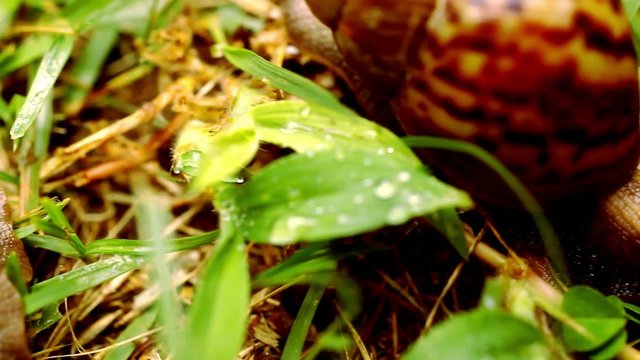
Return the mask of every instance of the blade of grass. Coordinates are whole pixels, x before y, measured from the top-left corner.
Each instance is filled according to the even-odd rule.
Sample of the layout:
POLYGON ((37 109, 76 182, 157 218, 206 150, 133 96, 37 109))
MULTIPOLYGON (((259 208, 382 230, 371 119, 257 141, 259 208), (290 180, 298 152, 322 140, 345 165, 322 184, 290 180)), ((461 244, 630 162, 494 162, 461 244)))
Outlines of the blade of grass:
POLYGON ((54 40, 53 36, 46 34, 37 34, 26 38, 11 54, 6 53, 6 56, 1 56, 5 59, 0 62, 0 79, 20 68, 43 56, 51 46, 54 40))
MULTIPOLYGON (((92 242, 87 245, 87 255, 109 254, 132 255, 151 255, 154 251, 154 242, 150 240, 111 239, 100 239, 92 242)), ((192 249, 203 245, 210 244, 218 238, 220 232, 217 230, 193 236, 174 239, 164 241, 163 251, 172 252, 192 249)))
POLYGON ((30 315, 50 304, 65 298, 79 293, 117 276, 139 268, 146 263, 144 259, 138 257, 120 256, 114 256, 109 258, 90 264, 57 276, 32 286, 30 294, 26 295, 23 299, 25 307, 25 314, 30 315))
POLYGON ((35 234, 33 235, 29 235, 23 238, 24 242, 31 247, 45 249, 69 257, 80 257, 80 255, 75 248, 71 245, 69 241, 54 236, 48 235, 41 235, 35 234))
POLYGON ((134 319, 116 338, 114 341, 115 344, 123 343, 116 348, 108 351, 104 354, 104 360, 125 360, 129 359, 135 349, 135 345, 130 342, 122 343, 141 334, 148 330, 156 320, 157 316, 157 308, 154 307, 147 310, 139 316, 134 319))
POLYGON ((74 60, 74 65, 69 72, 71 76, 79 86, 71 87, 63 99, 65 112, 67 113, 74 114, 80 110, 90 90, 93 86, 104 64, 109 53, 115 44, 118 38, 118 32, 115 28, 109 27, 100 27, 90 34, 89 38, 78 58, 74 60))
POLYGON ((160 295, 158 299, 159 314, 159 320, 164 329, 159 339, 170 349, 176 349, 179 345, 175 331, 180 328, 182 313, 175 287, 172 282, 172 273, 175 269, 173 263, 167 263, 165 242, 167 235, 164 234, 164 228, 170 223, 173 216, 171 212, 170 202, 166 194, 155 191, 150 183, 148 178, 145 174, 136 172, 132 174, 132 185, 136 207, 136 227, 139 237, 149 239, 152 244, 152 251, 153 270, 151 274, 153 282, 160 288, 160 295))
POLYGON ((243 239, 237 235, 222 241, 214 248, 214 254, 209 260, 196 288, 196 294, 189 315, 186 332, 183 337, 183 343, 176 359, 228 360, 235 359, 245 338, 247 322, 247 313, 250 295, 250 277, 243 239))
POLYGON ((312 284, 309 288, 292 326, 285 345, 282 355, 282 360, 296 360, 301 359, 302 351, 314 316, 326 287, 326 284, 312 284))
POLYGON ((340 103, 332 93, 318 86, 310 80, 291 72, 285 71, 254 53, 246 49, 231 47, 224 47, 222 51, 226 59, 235 66, 252 75, 260 79, 268 79, 271 84, 280 89, 296 96, 310 103, 317 104, 341 113, 348 118, 353 117, 355 113, 340 103))
POLYGON ((558 274, 560 279, 567 284, 569 283, 568 268, 564 258, 562 248, 551 225, 545 216, 542 208, 522 183, 501 163, 493 156, 483 149, 473 144, 461 141, 427 136, 411 136, 403 139, 409 146, 416 147, 424 147, 454 151, 467 154, 473 156, 488 166, 501 176, 503 180, 520 200, 525 208, 530 213, 538 228, 546 250, 553 268, 558 274))
POLYGON ((10 131, 11 139, 14 140, 14 150, 17 144, 15 140, 22 138, 30 127, 41 110, 47 97, 52 89, 71 53, 75 39, 74 37, 63 35, 59 35, 45 54, 40 64, 38 71, 32 84, 29 89, 25 103, 20 110, 14 123, 10 131))
POLYGON ((63 230, 67 238, 70 239, 70 243, 79 255, 84 256, 87 250, 84 244, 77 235, 74 228, 71 225, 66 217, 61 210, 54 201, 49 198, 44 198, 42 201, 42 205, 45 210, 49 216, 54 225, 63 230))
POLYGON ((9 27, 22 0, 3 0, 0 4, 0 38, 4 37, 6 32, 9 27))

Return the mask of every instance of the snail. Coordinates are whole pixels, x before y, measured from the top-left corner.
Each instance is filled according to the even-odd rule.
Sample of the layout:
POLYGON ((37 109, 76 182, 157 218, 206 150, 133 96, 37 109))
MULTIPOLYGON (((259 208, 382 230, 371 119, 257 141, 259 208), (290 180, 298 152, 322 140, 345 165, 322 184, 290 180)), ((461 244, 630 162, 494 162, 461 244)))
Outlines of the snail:
POLYGON ((0 272, 4 271, 5 264, 10 253, 15 253, 20 263, 23 279, 26 281, 30 281, 33 276, 31 265, 25 251, 23 243, 19 240, 13 230, 11 210, 8 200, 2 188, 0 188, 0 272))
MULTIPOLYGON (((575 241, 577 262, 590 277, 609 260, 621 271, 638 270, 633 263, 640 252, 640 173, 636 171, 640 157, 640 132, 637 64, 631 30, 620 0, 305 0, 283 0, 281 4, 294 42, 324 41, 328 36, 296 39, 296 18, 316 15, 315 29, 306 28, 306 34, 320 34, 320 28, 332 32, 338 54, 332 52, 326 62, 357 69, 357 76, 388 100, 402 128, 409 134, 447 137, 475 143, 496 156, 523 182, 545 209, 565 243, 575 241)), ((427 163, 443 173, 450 182, 468 191, 481 205, 490 208, 517 208, 518 202, 496 174, 469 156, 439 150, 420 153, 427 163)), ((636 275, 598 287, 631 299, 640 296, 640 281, 636 275)), ((498 222, 510 222, 510 213, 503 217, 497 210, 498 222)), ((305 44, 305 48, 319 48, 305 44)))

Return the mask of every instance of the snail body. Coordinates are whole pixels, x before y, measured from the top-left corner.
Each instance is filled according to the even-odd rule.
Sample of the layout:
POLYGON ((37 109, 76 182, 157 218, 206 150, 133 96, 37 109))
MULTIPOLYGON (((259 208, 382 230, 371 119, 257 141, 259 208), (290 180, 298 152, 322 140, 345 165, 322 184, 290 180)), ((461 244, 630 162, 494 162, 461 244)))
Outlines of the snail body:
MULTIPOLYGON (((389 100, 402 127, 408 134, 440 136, 468 141, 483 147, 508 166, 532 192, 558 227, 564 242, 581 249, 575 262, 588 269, 580 272, 596 273, 600 265, 586 264, 597 254, 601 261, 637 273, 634 259, 640 252, 640 178, 636 171, 640 157, 639 97, 636 57, 629 24, 620 0, 334 0, 305 0, 314 14, 333 31, 335 42, 346 63, 389 100)), ((452 183, 468 191, 475 199, 489 207, 518 207, 518 202, 496 174, 471 157, 452 152, 428 150, 421 153, 427 163, 445 174, 452 183)), ((639 279, 622 279, 599 287, 632 298, 640 295, 639 279)))

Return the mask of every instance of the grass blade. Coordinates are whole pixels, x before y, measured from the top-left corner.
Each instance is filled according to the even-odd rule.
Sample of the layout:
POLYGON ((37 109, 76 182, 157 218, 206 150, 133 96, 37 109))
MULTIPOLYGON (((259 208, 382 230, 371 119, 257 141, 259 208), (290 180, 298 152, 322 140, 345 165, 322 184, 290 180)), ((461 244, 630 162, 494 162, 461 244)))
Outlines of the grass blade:
POLYGON ((207 265, 196 290, 196 295, 190 310, 187 329, 180 352, 176 358, 180 359, 231 360, 235 359, 244 340, 247 323, 247 311, 249 302, 250 288, 249 272, 243 239, 239 237, 235 237, 222 242, 214 249, 215 253, 207 265))
POLYGON ((25 314, 30 315, 50 304, 88 289, 110 279, 127 272, 141 267, 145 263, 145 259, 125 256, 115 256, 82 267, 57 276, 37 284, 30 288, 32 292, 23 298, 25 309, 25 314))
MULTIPOLYGON (((28 92, 26 100, 23 106, 20 110, 14 123, 10 131, 11 139, 16 140, 23 137, 41 110, 55 83, 70 55, 74 44, 75 37, 61 35, 56 38, 51 47, 47 52, 41 62, 40 66, 33 82, 28 92)), ((14 149, 17 143, 14 142, 14 149)))

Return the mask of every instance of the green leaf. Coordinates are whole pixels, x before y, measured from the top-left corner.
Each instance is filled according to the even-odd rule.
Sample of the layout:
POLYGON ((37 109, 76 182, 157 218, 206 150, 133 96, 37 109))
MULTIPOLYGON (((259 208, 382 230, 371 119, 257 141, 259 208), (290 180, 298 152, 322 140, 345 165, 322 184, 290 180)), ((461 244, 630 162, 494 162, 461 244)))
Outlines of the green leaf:
MULTIPOLYGON (((562 325, 562 336, 570 350, 585 351, 592 351, 610 341, 620 333, 624 328, 626 322, 624 317, 625 315, 622 303, 617 300, 609 299, 590 287, 584 286, 577 286, 568 290, 563 297, 562 309, 585 329, 581 332, 564 323, 562 325)), ((616 352, 621 349, 617 348, 616 352)))
POLYGON ((292 326, 282 353, 282 360, 297 360, 301 358, 303 347, 310 327, 318 306, 326 287, 326 284, 314 284, 309 288, 292 326))
POLYGON ((294 154, 270 164, 244 185, 237 187, 226 187, 219 196, 221 216, 229 216, 239 222, 238 226, 246 237, 254 241, 278 244, 288 244, 300 241, 318 241, 335 239, 377 229, 386 225, 399 225, 414 217, 452 207, 471 207, 471 201, 466 194, 437 180, 422 168, 416 168, 403 163, 402 158, 391 154, 352 149, 348 152, 338 148, 319 152, 315 154, 294 154))
POLYGON ((62 211, 52 199, 48 198, 44 198, 42 201, 42 206, 48 214, 51 221, 55 226, 64 231, 66 237, 70 239, 70 243, 78 253, 79 255, 83 256, 86 252, 86 248, 84 244, 77 235, 75 231, 62 211))
POLYGON ((264 27, 264 20, 247 14, 244 10, 236 5, 231 3, 232 4, 224 4, 218 7, 215 11, 215 13, 220 20, 220 24, 227 34, 233 34, 241 27, 249 30, 254 33, 259 33, 264 27))
POLYGON ((215 253, 208 263, 197 285, 195 298, 189 313, 187 328, 179 354, 176 359, 231 360, 235 359, 245 338, 250 291, 250 285, 248 265, 246 260, 245 247, 241 238, 232 238, 222 242, 214 249, 215 253))
POLYGON ((445 208, 425 216, 429 223, 433 225, 437 229, 444 235, 454 248, 465 260, 469 260, 469 251, 465 234, 462 223, 455 208, 445 208))
POLYGON ((59 306, 62 301, 57 301, 59 302, 54 302, 44 307, 36 317, 29 321, 29 331, 36 334, 50 327, 59 321, 63 317, 59 310, 59 306))
POLYGON ((405 360, 431 360, 454 359, 477 360, 498 360, 545 359, 549 358, 541 333, 532 325, 518 318, 503 312, 481 309, 466 313, 460 313, 437 325, 425 336, 419 339, 400 359, 405 360))
POLYGON ((3 0, 0 4, 0 38, 4 37, 6 31, 9 27, 22 0, 3 0))
MULTIPOLYGON (((117 337, 113 343, 117 343, 124 342, 141 334, 148 330, 156 320, 157 316, 157 308, 152 307, 134 319, 117 337)), ((135 344, 131 342, 126 342, 115 348, 107 351, 104 355, 104 360, 126 360, 131 358, 131 354, 135 351, 135 344)))
POLYGON ((192 121, 187 124, 176 142, 175 157, 173 168, 173 172, 182 172, 188 175, 197 175, 192 185, 196 189, 200 190, 223 181, 228 181, 252 160, 258 150, 258 141, 253 117, 246 115, 250 108, 257 102, 262 101, 263 95, 248 88, 242 88, 235 99, 228 122, 224 128, 215 132, 211 128, 211 126, 200 121, 192 121))
POLYGON ((64 109, 66 113, 76 114, 84 104, 85 99, 98 77, 106 59, 118 39, 118 33, 116 29, 108 27, 102 27, 95 30, 88 36, 88 40, 81 53, 74 61, 73 66, 69 72, 77 86, 69 88, 67 93, 64 98, 64 109))
POLYGON ((57 36, 50 49, 45 53, 32 84, 29 89, 26 100, 23 106, 20 110, 14 123, 10 131, 11 139, 15 140, 23 137, 26 132, 40 112, 44 104, 69 57, 74 43, 75 38, 70 36, 62 35, 57 36))
POLYGON ((28 36, 17 48, 13 48, 7 45, 2 51, 2 55, 0 55, 0 78, 1 78, 43 56, 51 46, 55 38, 51 35, 46 35, 38 34, 36 35, 28 36))
POLYGON ((260 79, 266 79, 274 86, 284 91, 294 95, 312 104, 320 105, 337 112, 350 116, 354 114, 352 110, 349 109, 340 103, 332 93, 320 87, 312 81, 290 71, 276 66, 247 49, 228 47, 224 47, 223 53, 227 60, 240 69, 260 79))
POLYGON ((140 258, 124 256, 113 256, 54 277, 33 286, 30 294, 26 295, 23 299, 25 306, 25 314, 29 315, 48 305, 72 295, 76 294, 117 276, 140 267, 146 262, 140 258))
POLYGON ((340 147, 344 149, 369 149, 382 154, 394 154, 402 157, 399 161, 406 162, 416 167, 421 166, 421 162, 406 144, 390 131, 375 123, 353 114, 345 114, 325 107, 302 101, 278 101, 258 105, 250 111, 256 125, 258 137, 261 141, 268 142, 293 149, 297 152, 306 153, 334 147, 340 147))

